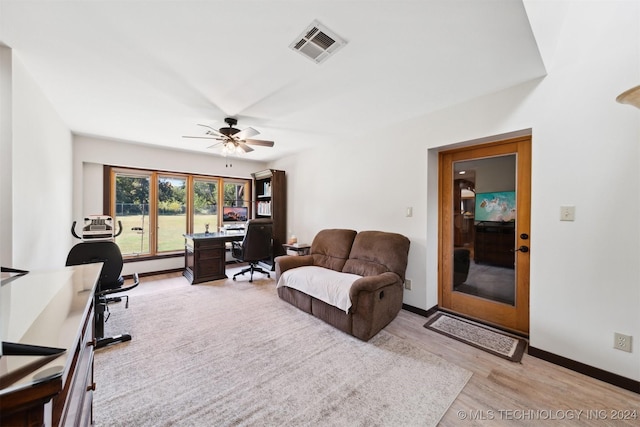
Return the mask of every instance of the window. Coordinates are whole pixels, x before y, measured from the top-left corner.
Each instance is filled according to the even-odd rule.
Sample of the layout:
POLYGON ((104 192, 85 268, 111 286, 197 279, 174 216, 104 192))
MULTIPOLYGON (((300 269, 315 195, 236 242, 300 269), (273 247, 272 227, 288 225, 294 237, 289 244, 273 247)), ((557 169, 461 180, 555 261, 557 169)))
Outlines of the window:
POLYGON ((150 227, 149 220, 150 174, 131 174, 123 173, 115 175, 115 196, 114 207, 109 211, 113 213, 114 220, 120 221, 122 228, 121 234, 116 238, 116 242, 120 248, 123 256, 132 255, 149 254, 150 248, 149 231, 150 227))
POLYGON ((222 225, 222 216, 220 206, 250 207, 250 179, 243 179, 168 173, 164 172, 135 170, 111 167, 106 167, 110 185, 104 189, 109 203, 108 210, 116 222, 120 221, 122 225, 122 233, 115 239, 124 257, 154 256, 181 253, 184 249, 184 233, 216 232, 222 225))
POLYGON ((212 232, 216 231, 219 224, 218 215, 218 180, 204 179, 195 179, 193 189, 194 210, 193 230, 204 231, 208 230, 212 232))
POLYGON ((183 235, 187 229, 186 211, 187 201, 187 179, 183 177, 158 176, 157 198, 158 202, 157 215, 157 248, 158 252, 182 250, 184 247, 184 239, 183 235))
POLYGON ((231 182, 225 181, 224 188, 224 206, 235 207, 243 207, 247 205, 247 201, 245 198, 245 190, 247 185, 246 182, 231 182))

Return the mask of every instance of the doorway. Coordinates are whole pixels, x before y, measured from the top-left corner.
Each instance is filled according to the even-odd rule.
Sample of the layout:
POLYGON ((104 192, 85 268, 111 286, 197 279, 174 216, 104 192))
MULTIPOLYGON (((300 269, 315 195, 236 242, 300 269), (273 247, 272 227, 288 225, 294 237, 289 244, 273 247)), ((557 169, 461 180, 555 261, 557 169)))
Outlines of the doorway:
POLYGON ((439 306, 443 309, 493 325, 527 335, 529 331, 529 283, 531 147, 531 136, 525 136, 496 142, 441 152, 439 158, 439 306))

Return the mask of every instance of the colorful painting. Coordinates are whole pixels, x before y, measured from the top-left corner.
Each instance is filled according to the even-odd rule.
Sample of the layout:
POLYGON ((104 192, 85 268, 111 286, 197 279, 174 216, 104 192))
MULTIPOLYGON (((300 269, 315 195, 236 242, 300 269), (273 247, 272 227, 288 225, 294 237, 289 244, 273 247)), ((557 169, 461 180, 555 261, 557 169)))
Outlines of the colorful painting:
POLYGON ((486 221, 503 222, 515 221, 516 217, 516 194, 513 190, 506 192, 477 193, 475 197, 475 221, 478 222, 486 221))

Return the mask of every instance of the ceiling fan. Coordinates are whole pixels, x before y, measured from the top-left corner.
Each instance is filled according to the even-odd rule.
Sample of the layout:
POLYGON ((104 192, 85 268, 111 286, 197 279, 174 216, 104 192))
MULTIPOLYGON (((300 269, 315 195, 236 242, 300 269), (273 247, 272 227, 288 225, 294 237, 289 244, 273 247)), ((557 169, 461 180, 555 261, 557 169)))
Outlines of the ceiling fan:
POLYGON ((212 148, 222 144, 222 150, 224 156, 235 153, 239 154, 254 151, 249 145, 273 147, 275 142, 266 140, 250 139, 250 138, 260 133, 251 127, 242 130, 232 127, 238 124, 236 118, 227 117, 224 120, 228 126, 217 129, 207 125, 201 124, 197 125, 207 128, 206 136, 182 136, 186 138, 213 139, 221 141, 206 148, 212 148))

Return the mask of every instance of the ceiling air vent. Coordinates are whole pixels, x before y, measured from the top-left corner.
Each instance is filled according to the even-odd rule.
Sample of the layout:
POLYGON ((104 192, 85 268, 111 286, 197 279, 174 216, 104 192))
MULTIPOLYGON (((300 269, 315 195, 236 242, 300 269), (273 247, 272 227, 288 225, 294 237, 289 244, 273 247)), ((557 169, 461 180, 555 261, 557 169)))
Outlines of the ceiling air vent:
POLYGON ((315 19, 306 30, 290 44, 290 48, 319 64, 324 61, 347 43, 345 40, 324 26, 315 19))

